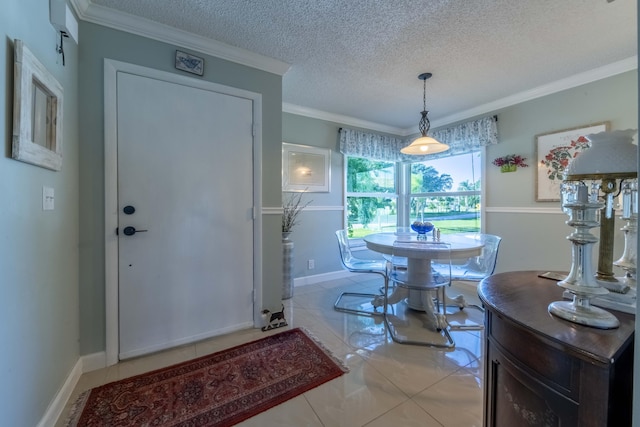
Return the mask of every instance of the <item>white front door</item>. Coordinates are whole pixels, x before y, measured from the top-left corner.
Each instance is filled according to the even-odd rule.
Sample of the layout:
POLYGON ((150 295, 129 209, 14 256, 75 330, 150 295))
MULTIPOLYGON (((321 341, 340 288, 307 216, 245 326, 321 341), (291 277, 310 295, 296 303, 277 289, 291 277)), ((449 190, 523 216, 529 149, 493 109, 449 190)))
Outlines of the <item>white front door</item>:
POLYGON ((253 100, 184 84, 123 72, 117 72, 117 154, 119 358, 123 359, 253 326, 253 232, 253 100))

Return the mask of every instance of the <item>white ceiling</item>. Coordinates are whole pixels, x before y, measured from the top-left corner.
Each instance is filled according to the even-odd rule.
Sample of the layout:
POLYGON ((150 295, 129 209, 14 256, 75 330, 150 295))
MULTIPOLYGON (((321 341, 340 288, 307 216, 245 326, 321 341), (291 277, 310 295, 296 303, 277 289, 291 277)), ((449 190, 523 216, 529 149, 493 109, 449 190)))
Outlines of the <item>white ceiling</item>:
POLYGON ((327 119, 338 118, 345 123, 405 134, 416 133, 423 100, 423 83, 416 77, 424 71, 434 75, 427 82, 427 107, 433 127, 439 126, 589 81, 637 68, 637 0, 234 0, 72 0, 82 19, 163 39, 164 35, 178 45, 207 53, 209 49, 225 53, 222 57, 255 66, 272 72, 283 73, 283 94, 284 110, 327 119))

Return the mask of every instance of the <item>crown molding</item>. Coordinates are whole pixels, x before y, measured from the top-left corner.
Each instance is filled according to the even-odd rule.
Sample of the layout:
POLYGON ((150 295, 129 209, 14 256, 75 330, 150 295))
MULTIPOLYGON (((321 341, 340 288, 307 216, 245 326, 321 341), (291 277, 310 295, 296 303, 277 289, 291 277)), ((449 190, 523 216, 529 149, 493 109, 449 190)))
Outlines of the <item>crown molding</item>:
MULTIPOLYGON (((638 69, 638 55, 619 61, 563 79, 525 91, 451 115, 431 121, 431 127, 435 129, 446 125, 493 112, 507 107, 586 84, 629 71, 638 69)), ((295 105, 283 103, 283 111, 313 118, 331 121, 378 131, 385 132, 404 137, 417 134, 414 128, 396 128, 349 117, 325 112, 295 105)))
POLYGON ((343 115, 331 113, 319 110, 284 102, 282 108, 284 112, 326 121, 335 122, 346 125, 368 129, 392 134, 406 136, 402 134, 406 131, 404 129, 380 124, 343 115))
POLYGON ((289 70, 290 64, 240 48, 200 36, 159 23, 94 4, 89 0, 70 0, 73 7, 79 19, 111 28, 200 52, 233 62, 282 76, 289 70))
POLYGON ((432 121, 432 127, 435 128, 491 112, 527 101, 542 97, 569 89, 626 72, 634 70, 638 68, 638 58, 636 54, 635 56, 624 59, 598 68, 590 70, 525 91, 470 109, 445 117, 441 119, 432 121))

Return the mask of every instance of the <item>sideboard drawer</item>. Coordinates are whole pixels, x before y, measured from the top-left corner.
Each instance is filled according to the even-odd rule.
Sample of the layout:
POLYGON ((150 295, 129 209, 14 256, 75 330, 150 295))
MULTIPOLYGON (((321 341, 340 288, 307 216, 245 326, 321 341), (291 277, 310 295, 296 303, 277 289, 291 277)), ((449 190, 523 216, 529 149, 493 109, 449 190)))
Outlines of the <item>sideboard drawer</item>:
POLYGON ((545 385, 536 378, 514 364, 512 360, 502 354, 493 344, 489 344, 487 355, 489 359, 489 365, 492 388, 490 392, 492 399, 492 411, 494 423, 486 427, 507 426, 520 426, 579 427, 578 416, 579 407, 578 403, 545 385))
POLYGON ((579 363, 567 353, 554 348, 541 341, 540 337, 504 318, 489 311, 489 323, 488 338, 494 342, 505 354, 509 354, 511 359, 519 362, 540 379, 544 379, 546 384, 564 394, 574 397, 580 387, 578 371, 579 363))

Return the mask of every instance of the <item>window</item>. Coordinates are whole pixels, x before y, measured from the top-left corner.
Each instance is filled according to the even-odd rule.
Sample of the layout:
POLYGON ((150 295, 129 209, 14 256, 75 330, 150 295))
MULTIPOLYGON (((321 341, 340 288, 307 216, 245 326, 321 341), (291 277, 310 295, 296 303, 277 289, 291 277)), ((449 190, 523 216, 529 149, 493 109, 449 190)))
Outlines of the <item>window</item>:
POLYGON ((426 156, 418 157, 401 154, 400 149, 408 144, 408 139, 344 128, 340 128, 340 151, 345 157, 346 212, 345 222, 351 238, 361 237, 372 232, 391 231, 398 226, 405 227, 417 219, 430 220, 444 233, 480 231, 482 195, 481 181, 481 162, 484 155, 484 147, 498 143, 497 115, 480 118, 433 132, 433 137, 449 145, 449 150, 426 161, 426 156))
POLYGON ((481 225, 481 150, 469 153, 425 161, 411 163, 410 166, 401 167, 402 163, 386 162, 351 156, 347 156, 346 179, 346 221, 349 238, 360 238, 368 234, 376 232, 393 231, 400 224, 408 225, 417 220, 433 222, 443 234, 465 232, 479 232, 481 225), (397 185, 396 175, 400 174, 400 169, 408 175, 406 190, 397 185), (403 210, 398 208, 398 200, 408 200, 408 206, 402 219, 403 210))
POLYGON ((481 194, 481 150, 469 153, 426 161, 411 163, 410 173, 409 224, 415 220, 432 221, 443 233, 474 232, 480 231, 481 194))
POLYGON ((359 238, 373 232, 390 231, 395 229, 397 223, 396 164, 391 162, 371 160, 359 157, 347 156, 346 179, 346 221, 349 238, 359 238))

